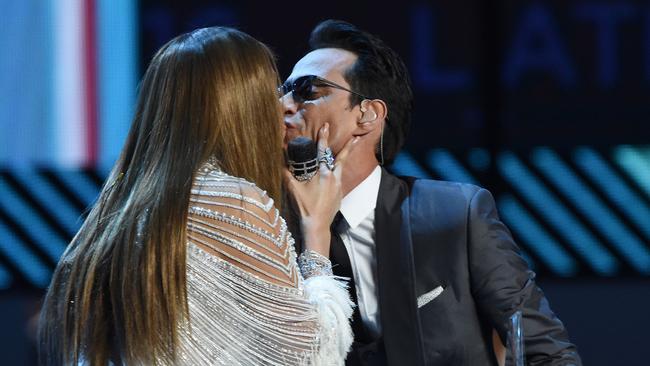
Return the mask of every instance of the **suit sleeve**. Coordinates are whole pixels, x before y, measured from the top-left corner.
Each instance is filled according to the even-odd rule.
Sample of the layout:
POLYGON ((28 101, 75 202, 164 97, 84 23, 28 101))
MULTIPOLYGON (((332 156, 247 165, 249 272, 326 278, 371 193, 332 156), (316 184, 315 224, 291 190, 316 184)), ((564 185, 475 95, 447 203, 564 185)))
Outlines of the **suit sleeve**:
POLYGON ((469 262, 473 296, 482 315, 487 317, 505 345, 507 339, 509 318, 516 310, 521 310, 523 315, 522 324, 526 362, 530 365, 582 365, 574 344, 570 343, 566 329, 550 308, 549 303, 542 291, 534 282, 535 273, 529 269, 508 229, 499 219, 492 196, 486 189, 479 189, 471 198, 468 217, 469 262))

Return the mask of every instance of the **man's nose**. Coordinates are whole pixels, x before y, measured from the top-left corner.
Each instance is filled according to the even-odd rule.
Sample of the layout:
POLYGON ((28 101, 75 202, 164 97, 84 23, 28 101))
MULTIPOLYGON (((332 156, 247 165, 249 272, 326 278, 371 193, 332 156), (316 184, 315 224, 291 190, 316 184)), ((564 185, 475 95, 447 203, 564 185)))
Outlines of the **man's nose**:
POLYGON ((295 101, 293 97, 292 92, 290 92, 280 97, 280 101, 283 107, 284 113, 286 115, 292 115, 296 113, 297 113, 297 105, 298 105, 295 101))

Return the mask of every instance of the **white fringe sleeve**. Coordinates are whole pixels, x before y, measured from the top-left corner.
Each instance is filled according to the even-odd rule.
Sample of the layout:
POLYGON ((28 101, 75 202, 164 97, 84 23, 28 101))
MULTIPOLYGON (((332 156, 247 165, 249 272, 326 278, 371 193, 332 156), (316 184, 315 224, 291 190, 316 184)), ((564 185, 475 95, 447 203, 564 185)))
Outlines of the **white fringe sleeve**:
POLYGON ((306 295, 309 301, 316 306, 321 327, 319 336, 320 342, 320 347, 314 361, 314 365, 343 365, 354 338, 350 323, 354 304, 349 297, 347 281, 343 278, 334 276, 314 276, 305 280, 304 287, 306 295))

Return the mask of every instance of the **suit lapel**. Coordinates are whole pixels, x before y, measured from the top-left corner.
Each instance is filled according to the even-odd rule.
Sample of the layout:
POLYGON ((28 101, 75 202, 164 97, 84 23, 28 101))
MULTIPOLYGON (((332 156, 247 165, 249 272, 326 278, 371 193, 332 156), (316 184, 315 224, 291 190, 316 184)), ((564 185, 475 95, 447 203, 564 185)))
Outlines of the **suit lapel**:
POLYGON ((423 358, 419 317, 417 309, 415 286, 415 273, 413 265, 413 250, 410 235, 408 189, 407 184, 383 170, 377 204, 375 211, 375 226, 379 300, 382 328, 387 357, 390 364, 401 365, 418 365, 424 363, 423 358))

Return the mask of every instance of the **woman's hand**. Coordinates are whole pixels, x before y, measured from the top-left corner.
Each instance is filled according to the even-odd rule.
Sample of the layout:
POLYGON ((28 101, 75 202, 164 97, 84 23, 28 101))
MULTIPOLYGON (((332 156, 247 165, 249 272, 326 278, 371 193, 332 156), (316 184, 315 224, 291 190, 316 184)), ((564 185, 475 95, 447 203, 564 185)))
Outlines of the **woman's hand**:
MULTIPOLYGON (((318 173, 308 181, 301 182, 295 179, 287 169, 285 173, 285 179, 289 190, 296 202, 300 212, 305 249, 311 249, 329 258, 330 237, 330 226, 340 207, 342 197, 341 184, 341 175, 345 167, 346 159, 359 137, 355 137, 348 141, 341 151, 337 154, 333 171, 329 169, 324 162, 320 162, 318 173)), ((329 126, 327 122, 318 132, 318 157, 320 158, 328 147, 329 126)))

